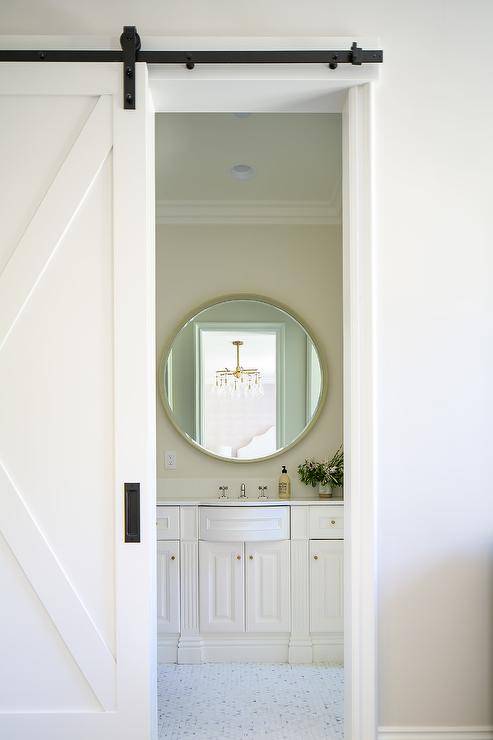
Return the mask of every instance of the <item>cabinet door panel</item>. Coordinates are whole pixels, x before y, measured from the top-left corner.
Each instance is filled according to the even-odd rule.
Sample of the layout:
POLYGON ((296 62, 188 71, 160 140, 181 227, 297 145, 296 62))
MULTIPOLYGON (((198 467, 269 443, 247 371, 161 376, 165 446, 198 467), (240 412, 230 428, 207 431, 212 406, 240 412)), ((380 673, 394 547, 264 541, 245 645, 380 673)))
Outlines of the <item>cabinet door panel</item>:
POLYGON ((310 626, 311 632, 339 632, 343 630, 343 553, 344 541, 312 540, 310 544, 310 626))
POLYGON ((290 630, 290 542, 286 541, 276 542, 246 543, 247 615, 247 632, 284 632, 290 630))
POLYGON ((158 541, 157 546, 157 599, 158 633, 180 633, 180 612, 179 555, 180 549, 178 541, 158 541))
POLYGON ((244 543, 216 543, 200 541, 199 546, 200 629, 204 632, 244 632, 244 543))

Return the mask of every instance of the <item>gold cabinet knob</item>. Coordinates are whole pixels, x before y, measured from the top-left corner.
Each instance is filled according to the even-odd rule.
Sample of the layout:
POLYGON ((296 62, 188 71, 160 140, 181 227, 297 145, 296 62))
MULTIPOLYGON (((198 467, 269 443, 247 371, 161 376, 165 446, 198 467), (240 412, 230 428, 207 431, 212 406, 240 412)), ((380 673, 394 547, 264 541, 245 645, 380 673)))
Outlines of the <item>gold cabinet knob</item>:
POLYGON ((314 560, 318 560, 319 556, 318 555, 314 555, 314 560))
POLYGON ((171 559, 173 562, 176 558, 176 556, 174 555, 173 556, 172 554, 171 559))
POLYGON ((249 559, 252 560, 254 559, 253 555, 249 555, 249 559))
POLYGON ((239 554, 237 554, 236 557, 237 560, 241 560, 241 555, 239 554))

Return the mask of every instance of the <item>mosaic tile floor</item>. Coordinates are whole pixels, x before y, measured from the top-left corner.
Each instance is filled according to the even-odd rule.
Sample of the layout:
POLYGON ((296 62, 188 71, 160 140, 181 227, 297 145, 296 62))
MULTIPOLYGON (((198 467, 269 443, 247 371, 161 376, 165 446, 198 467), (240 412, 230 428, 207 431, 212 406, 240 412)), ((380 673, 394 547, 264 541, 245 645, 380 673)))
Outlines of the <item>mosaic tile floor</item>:
POLYGON ((240 740, 244 738, 275 740, 342 740, 344 736, 343 725, 343 667, 325 665, 252 664, 210 664, 199 665, 158 665, 158 712, 159 740, 182 740, 189 738, 204 740, 240 740))

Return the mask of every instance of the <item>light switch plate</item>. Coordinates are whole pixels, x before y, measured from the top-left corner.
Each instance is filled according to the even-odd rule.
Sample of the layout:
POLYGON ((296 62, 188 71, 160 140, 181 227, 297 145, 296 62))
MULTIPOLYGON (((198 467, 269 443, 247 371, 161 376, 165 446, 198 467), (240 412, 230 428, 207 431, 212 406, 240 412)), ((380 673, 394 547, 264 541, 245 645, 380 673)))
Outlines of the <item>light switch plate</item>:
POLYGON ((175 470, 177 465, 176 456, 176 452, 174 451, 165 451, 165 469, 175 470))

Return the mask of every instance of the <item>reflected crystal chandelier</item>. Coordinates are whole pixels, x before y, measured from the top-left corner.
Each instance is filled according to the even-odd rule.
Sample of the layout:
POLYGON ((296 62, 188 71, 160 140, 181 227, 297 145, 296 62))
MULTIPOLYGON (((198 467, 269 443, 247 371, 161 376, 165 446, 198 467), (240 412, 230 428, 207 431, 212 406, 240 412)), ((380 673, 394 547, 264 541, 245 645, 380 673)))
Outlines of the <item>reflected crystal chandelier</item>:
POLYGON ((245 343, 240 340, 236 340, 231 343, 236 347, 236 367, 233 371, 226 368, 216 371, 215 380, 215 389, 218 395, 227 395, 238 398, 242 396, 249 397, 261 396, 264 394, 261 374, 259 370, 255 368, 245 369, 240 364, 240 347, 245 343))

